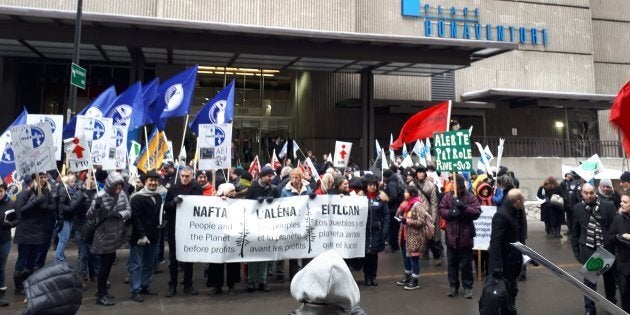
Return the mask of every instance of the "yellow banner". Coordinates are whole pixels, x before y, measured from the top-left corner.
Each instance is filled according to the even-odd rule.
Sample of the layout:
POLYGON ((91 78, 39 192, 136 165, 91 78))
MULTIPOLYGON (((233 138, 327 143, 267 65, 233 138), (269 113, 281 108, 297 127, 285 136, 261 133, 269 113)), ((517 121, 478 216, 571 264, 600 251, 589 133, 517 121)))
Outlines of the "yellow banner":
POLYGON ((158 169, 161 165, 165 154, 168 149, 167 141, 165 133, 163 131, 159 132, 154 131, 151 136, 149 140, 149 145, 143 149, 137 162, 138 169, 146 173, 150 170, 154 169, 158 169))

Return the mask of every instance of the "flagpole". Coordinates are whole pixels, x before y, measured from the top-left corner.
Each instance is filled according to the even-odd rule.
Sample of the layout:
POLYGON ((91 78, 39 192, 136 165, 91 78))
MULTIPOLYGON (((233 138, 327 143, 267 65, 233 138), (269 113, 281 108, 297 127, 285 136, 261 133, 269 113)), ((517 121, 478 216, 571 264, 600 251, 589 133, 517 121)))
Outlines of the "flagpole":
MULTIPOLYGON (((212 183, 211 181, 213 191, 213 195, 216 195, 217 193, 217 189, 215 185, 216 185, 216 170, 212 170, 212 183)), ((227 180, 225 181, 229 183, 229 180, 227 180)))
POLYGON ((147 130, 146 126, 143 126, 144 130, 145 141, 145 145, 147 152, 147 159, 145 165, 145 167, 148 171, 151 167, 149 159, 149 151, 148 153, 149 148, 149 144, 148 139, 147 130))
MULTIPOLYGON (((63 178, 62 181, 62 183, 64 187, 69 199, 72 200, 68 191, 66 183, 63 182, 63 178)), ((59 170, 57 166, 56 165, 56 169, 59 175, 60 176, 61 176, 61 172, 59 172, 59 170)))
POLYGON ((450 126, 451 114, 452 104, 452 100, 449 100, 448 111, 447 116, 446 127, 446 131, 450 131, 450 126))

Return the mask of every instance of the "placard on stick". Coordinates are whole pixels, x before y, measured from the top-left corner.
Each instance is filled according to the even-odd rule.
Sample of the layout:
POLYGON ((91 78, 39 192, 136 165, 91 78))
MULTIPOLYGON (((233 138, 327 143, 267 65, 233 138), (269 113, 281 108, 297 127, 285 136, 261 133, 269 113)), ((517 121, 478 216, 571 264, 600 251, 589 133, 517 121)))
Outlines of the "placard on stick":
POLYGON ((468 171, 472 170, 472 154, 469 130, 459 130, 440 133, 434 133, 434 147, 436 162, 436 170, 441 171, 455 172, 464 171, 468 171))

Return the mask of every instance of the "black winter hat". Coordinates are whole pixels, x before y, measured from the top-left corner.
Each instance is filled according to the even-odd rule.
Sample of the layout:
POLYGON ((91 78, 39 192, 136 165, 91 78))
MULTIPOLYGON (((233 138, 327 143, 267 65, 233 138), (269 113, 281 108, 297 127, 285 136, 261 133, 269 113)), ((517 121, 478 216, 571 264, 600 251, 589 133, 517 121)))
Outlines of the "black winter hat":
POLYGON ((385 178, 389 178, 393 176, 393 172, 389 169, 387 169, 383 171, 383 177, 385 178))
POLYGON ((260 173, 260 177, 263 177, 269 175, 275 175, 273 168, 271 166, 265 165, 262 169, 260 173))
POLYGON ((630 172, 626 171, 625 171, 620 177, 621 182, 630 182, 630 172))

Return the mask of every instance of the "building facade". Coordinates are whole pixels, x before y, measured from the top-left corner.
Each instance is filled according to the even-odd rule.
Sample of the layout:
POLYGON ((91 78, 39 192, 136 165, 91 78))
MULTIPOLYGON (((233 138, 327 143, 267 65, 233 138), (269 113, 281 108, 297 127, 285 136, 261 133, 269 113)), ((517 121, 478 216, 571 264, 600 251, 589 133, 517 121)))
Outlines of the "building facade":
MULTIPOLYGON (((81 65, 88 69, 88 88, 79 93, 78 110, 112 83, 120 92, 136 80, 147 82, 157 76, 163 79, 193 64, 201 65, 192 115, 230 79, 237 79, 237 143, 240 159, 245 159, 241 148, 251 148, 254 155, 268 156, 271 138, 295 138, 303 149, 310 149, 318 155, 333 150, 335 139, 356 142, 351 156, 365 166, 373 155, 375 138, 385 146, 410 115, 443 99, 454 100, 453 115, 464 128, 473 126, 475 140, 494 146, 499 137, 507 138, 506 156, 589 156, 594 153, 610 157, 621 157, 617 134, 607 121, 611 99, 630 77, 630 27, 630 2, 622 0, 530 0, 524 1, 476 0, 452 1, 362 0, 358 1, 324 0, 185 1, 181 0, 91 1, 83 2, 84 28, 81 49, 81 65)), ((77 3, 73 0, 0 0, 0 51, 0 103, 6 114, 0 120, 5 127, 25 105, 30 111, 65 114, 68 107, 69 66, 72 55, 73 16, 77 3)), ((170 123, 167 132, 177 144, 182 132, 183 120, 170 123)))

